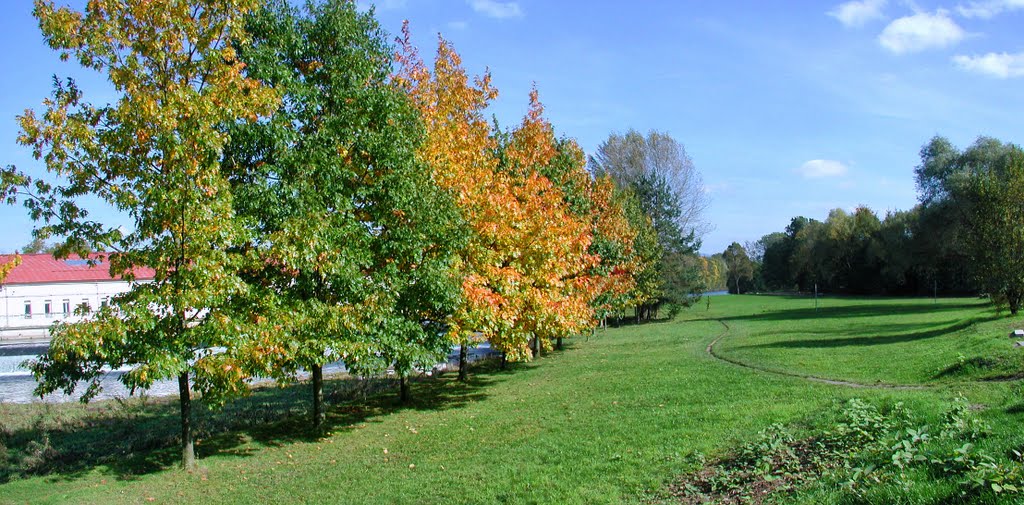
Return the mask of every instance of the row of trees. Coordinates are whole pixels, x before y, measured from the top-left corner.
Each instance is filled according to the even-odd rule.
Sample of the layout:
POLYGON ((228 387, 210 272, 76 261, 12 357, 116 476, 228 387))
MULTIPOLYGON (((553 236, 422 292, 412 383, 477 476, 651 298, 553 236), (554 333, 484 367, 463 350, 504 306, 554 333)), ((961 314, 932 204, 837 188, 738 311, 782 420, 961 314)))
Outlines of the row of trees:
POLYGON ((1016 315, 1024 296, 1024 208, 1024 151, 1015 145, 984 137, 962 151, 942 137, 935 137, 920 150, 921 162, 915 170, 920 203, 909 211, 889 212, 882 220, 869 207, 858 207, 851 213, 834 208, 823 222, 796 216, 783 232, 774 232, 744 246, 734 242, 724 253, 729 266, 730 290, 736 292, 738 283, 748 282, 746 290, 769 291, 810 291, 816 287, 823 291, 860 294, 988 294, 1016 315))
POLYGON ((667 304, 670 313, 695 299, 708 275, 708 263, 695 256, 703 200, 688 206, 700 179, 681 147, 665 135, 627 133, 633 160, 611 163, 615 135, 592 161, 597 178, 587 172, 585 155, 572 139, 556 136, 534 89, 525 118, 508 131, 487 121, 486 107, 498 95, 488 74, 470 79, 451 45, 441 38, 433 65, 421 61, 405 27, 396 51, 370 13, 359 13, 353 1, 327 0, 297 9, 284 0, 160 1, 127 4, 119 0, 94 0, 83 13, 38 0, 34 9, 46 40, 61 56, 106 74, 119 98, 111 105, 89 104, 72 80, 57 81, 41 115, 29 109, 21 118, 20 142, 44 162, 53 180, 31 177, 11 166, 2 171, 0 192, 9 203, 21 200, 40 224, 38 239, 56 238, 55 255, 106 251, 111 274, 132 281, 139 266, 155 270, 153 282, 137 283, 85 322, 54 326, 50 351, 32 365, 42 395, 59 389, 69 395, 85 380, 85 401, 95 395, 107 367, 131 369, 119 379, 132 389, 149 387, 157 380, 176 378, 180 388, 183 466, 195 466, 191 427, 192 390, 214 405, 247 392, 247 381, 258 376, 292 381, 302 369, 312 374, 314 422, 322 422, 322 365, 341 359, 354 374, 372 376, 393 368, 403 401, 409 397, 408 376, 445 358, 453 343, 465 346, 485 340, 511 360, 525 360, 632 307, 648 318, 667 304), (94 219, 85 205, 96 198, 133 220, 133 230, 94 219))

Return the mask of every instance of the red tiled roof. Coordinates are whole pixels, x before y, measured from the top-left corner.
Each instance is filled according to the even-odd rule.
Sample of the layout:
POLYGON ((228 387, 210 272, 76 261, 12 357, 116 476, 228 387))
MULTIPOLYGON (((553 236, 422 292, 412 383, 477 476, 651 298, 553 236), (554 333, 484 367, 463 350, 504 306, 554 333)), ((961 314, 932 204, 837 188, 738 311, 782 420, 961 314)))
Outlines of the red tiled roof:
MULTIPOLYGON (((89 282, 109 280, 119 280, 120 276, 112 278, 109 269, 109 264, 104 261, 93 267, 88 266, 83 259, 74 255, 65 260, 55 259, 51 254, 21 254, 21 264, 11 270, 6 278, 1 284, 33 284, 67 282, 89 282)), ((152 279, 156 273, 150 268, 135 268, 136 279, 143 280, 152 279)), ((0 264, 5 264, 13 259, 14 255, 0 255, 0 264)), ((106 257, 106 253, 94 253, 89 255, 90 259, 98 258, 102 259, 106 257)))

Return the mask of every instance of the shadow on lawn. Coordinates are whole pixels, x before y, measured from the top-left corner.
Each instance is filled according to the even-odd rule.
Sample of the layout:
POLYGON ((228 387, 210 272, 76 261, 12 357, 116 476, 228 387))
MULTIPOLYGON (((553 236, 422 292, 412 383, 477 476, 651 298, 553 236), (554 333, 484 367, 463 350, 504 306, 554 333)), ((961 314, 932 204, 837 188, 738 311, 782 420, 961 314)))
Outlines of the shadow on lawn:
MULTIPOLYGON (((894 331, 918 330, 905 333, 905 332, 873 336, 860 336, 844 338, 829 338, 789 340, 762 344, 740 346, 736 348, 769 348, 786 349, 809 348, 830 348, 856 346, 870 346, 917 341, 941 336, 966 329, 976 324, 997 319, 998 315, 984 318, 977 318, 961 321, 955 324, 937 327, 933 324, 914 323, 902 325, 884 325, 894 331)), ((858 327, 857 335, 865 332, 863 327, 858 327)))
MULTIPOLYGON (((176 466, 180 460, 179 432, 180 414, 177 398, 108 400, 87 406, 50 404, 0 405, 0 485, 24 476, 44 475, 54 479, 74 479, 96 468, 105 467, 118 479, 130 479, 176 466)), ((273 385, 255 388, 249 396, 233 401, 220 410, 206 408, 200 400, 194 402, 193 411, 197 456, 201 458, 220 455, 249 456, 264 447, 320 439, 324 434, 352 430, 365 422, 379 422, 380 418, 405 409, 428 410, 454 409, 485 398, 484 388, 516 370, 530 365, 511 364, 501 370, 496 360, 475 363, 467 383, 458 382, 451 372, 440 378, 413 379, 412 400, 402 405, 397 398, 397 380, 384 378, 362 381, 348 377, 325 380, 326 421, 321 431, 310 426, 311 411, 310 388, 306 382, 279 387, 273 385)))
MULTIPOLYGON (((817 309, 813 307, 772 311, 756 314, 734 316, 720 318, 725 321, 746 320, 769 321, 786 321, 839 318, 873 317, 893 315, 928 314, 981 308, 983 303, 963 303, 930 305, 917 302, 907 302, 905 303, 875 303, 834 306, 824 306, 817 309)), ((813 303, 812 299, 807 298, 807 303, 813 303)), ((827 303, 829 299, 824 299, 823 303, 827 303)))

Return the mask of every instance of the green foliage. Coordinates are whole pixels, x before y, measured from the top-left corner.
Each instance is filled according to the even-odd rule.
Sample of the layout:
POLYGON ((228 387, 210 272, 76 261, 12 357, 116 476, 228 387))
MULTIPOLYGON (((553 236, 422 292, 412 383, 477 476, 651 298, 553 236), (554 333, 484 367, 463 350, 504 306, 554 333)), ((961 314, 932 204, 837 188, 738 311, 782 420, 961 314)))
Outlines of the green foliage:
POLYGON ((433 183, 425 166, 416 161, 415 153, 424 136, 422 125, 406 96, 388 82, 392 50, 371 14, 358 12, 354 3, 339 0, 307 5, 303 11, 279 1, 248 19, 247 29, 255 43, 241 52, 248 74, 283 93, 282 106, 269 122, 235 127, 224 164, 232 169, 234 190, 239 194, 238 211, 254 229, 248 276, 255 298, 238 309, 264 317, 273 328, 241 349, 251 374, 292 379, 299 368, 317 367, 342 358, 358 374, 379 374, 391 366, 403 378, 417 366, 431 366, 447 354, 450 345, 440 325, 457 301, 460 281, 451 269, 453 252, 464 236, 452 199, 433 183))
MULTIPOLYGON (((1019 253, 1024 247, 1024 208, 1019 200, 1024 192, 1024 152, 1018 147, 1011 145, 1001 150, 997 158, 966 167, 950 177, 947 190, 961 210, 966 241, 964 245, 970 255, 977 284, 982 291, 991 295, 998 304, 1007 306, 1012 314, 1016 315, 1024 302, 1024 257, 1019 253)), ((964 156, 969 156, 974 153, 969 150, 964 156)))
POLYGON ((247 332, 228 310, 234 298, 246 295, 246 287, 237 274, 240 259, 233 250, 250 237, 233 211, 233 197, 219 161, 226 140, 224 125, 263 118, 279 101, 274 91, 243 77, 232 38, 245 45, 239 26, 241 17, 255 6, 254 1, 150 2, 129 6, 114 0, 95 0, 81 12, 37 0, 34 12, 50 48, 105 76, 116 91, 111 103, 97 106, 87 102, 74 81, 54 79, 53 93, 41 115, 30 109, 20 118, 19 143, 29 147, 56 180, 53 184, 11 172, 5 173, 1 192, 11 204, 20 195, 33 218, 42 225, 33 234, 38 238, 61 237, 55 255, 114 250, 104 259, 112 276, 118 275, 131 282, 141 267, 154 270, 153 282, 133 283, 129 292, 114 297, 111 306, 80 322, 53 326, 49 352, 31 365, 40 395, 59 390, 71 393, 85 380, 84 401, 96 394, 106 368, 132 367, 118 378, 131 389, 150 387, 157 380, 177 377, 181 389, 183 465, 193 466, 189 419, 189 377, 195 377, 195 387, 215 404, 249 390, 228 354, 209 352, 207 348, 234 348, 247 332), (89 213, 97 204, 118 210, 133 223, 131 229, 94 219, 89 213))
POLYGON ((742 294, 742 282, 753 279, 754 272, 754 265, 743 246, 735 241, 726 248, 722 255, 727 267, 728 288, 731 293, 742 294))

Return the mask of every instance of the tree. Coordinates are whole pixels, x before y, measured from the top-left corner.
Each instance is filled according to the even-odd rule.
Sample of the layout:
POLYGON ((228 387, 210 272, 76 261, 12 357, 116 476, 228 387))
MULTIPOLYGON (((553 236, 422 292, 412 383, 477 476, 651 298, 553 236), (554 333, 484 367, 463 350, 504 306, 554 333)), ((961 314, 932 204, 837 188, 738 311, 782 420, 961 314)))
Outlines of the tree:
POLYGON ((409 401, 408 378, 416 366, 429 367, 443 359, 451 348, 441 325, 455 305, 459 287, 452 267, 452 251, 463 235, 451 196, 439 190, 415 155, 423 140, 423 127, 404 93, 389 83, 392 50, 372 15, 358 12, 352 1, 328 0, 299 10, 279 1, 251 17, 247 27, 255 43, 241 53, 248 75, 280 90, 284 99, 270 122, 235 127, 225 163, 232 174, 238 212, 255 226, 250 281, 259 297, 259 312, 278 326, 266 339, 251 344, 274 352, 241 352, 261 359, 249 363, 253 374, 293 380, 300 367, 312 372, 313 424, 320 425, 323 417, 322 366, 342 358, 351 372, 366 375, 382 373, 391 366, 399 377, 401 401, 409 401))
POLYGON ((54 251, 54 247, 46 243, 46 241, 40 238, 36 237, 30 243, 23 247, 21 253, 26 254, 51 253, 54 251))
POLYGON ((742 294, 741 281, 745 279, 750 280, 753 276, 753 264, 743 247, 738 242, 732 242, 723 253, 723 258, 726 264, 729 291, 738 294, 742 294))
POLYGON ((594 315, 592 303, 598 296, 600 285, 592 275, 601 258, 591 252, 595 222, 589 208, 591 181, 585 170, 583 153, 573 142, 557 142, 552 127, 543 117, 543 109, 535 89, 531 91, 529 111, 519 126, 498 143, 499 169, 509 176, 512 192, 522 210, 522 215, 510 216, 513 235, 509 237, 513 254, 505 260, 520 273, 519 289, 523 291, 525 303, 516 324, 519 331, 532 336, 534 357, 544 348, 551 349, 551 342, 594 327, 594 315))
POLYGON ((961 153, 945 138, 935 137, 921 151, 922 163, 916 168, 920 198, 929 216, 940 212, 955 231, 947 236, 956 240, 954 245, 966 252, 970 260, 972 274, 978 287, 990 295, 997 304, 1008 306, 1011 314, 1017 315, 1024 300, 1024 261, 1020 258, 1024 252, 1024 237, 1021 233, 1024 216, 1020 200, 1024 190, 1024 153, 1018 146, 982 136, 961 153))
POLYGON ((653 314, 653 309, 663 297, 664 293, 663 281, 660 272, 663 251, 658 241, 657 232, 650 217, 644 213, 631 188, 620 189, 624 214, 631 228, 635 233, 633 244, 634 256, 636 263, 633 276, 634 286, 628 297, 636 309, 637 323, 653 314))
POLYGON ((489 102, 498 96, 488 73, 471 83, 461 64, 461 59, 448 42, 440 38, 433 67, 428 69, 410 42, 407 24, 396 57, 399 68, 394 80, 408 95, 419 111, 427 132, 426 140, 417 153, 430 169, 431 177, 442 187, 452 192, 469 230, 468 244, 459 251, 457 269, 463 273, 461 302, 446 321, 450 338, 464 347, 477 339, 485 340, 511 360, 528 360, 531 354, 528 344, 532 336, 518 323, 527 302, 523 275, 514 259, 521 254, 520 247, 524 234, 525 209, 515 192, 515 185, 507 171, 498 171, 497 141, 484 114, 489 102))
POLYGON ((792 253, 792 244, 789 236, 781 232, 774 232, 763 236, 758 240, 759 248, 762 252, 760 262, 761 280, 767 290, 785 290, 791 287, 789 267, 789 258, 792 253))
POLYGON ((695 255, 700 243, 699 237, 707 230, 702 215, 708 204, 700 176, 682 145, 663 132, 651 132, 645 137, 632 129, 624 135, 613 134, 599 146, 596 154, 590 157, 589 166, 596 177, 608 176, 622 189, 629 188, 643 213, 648 216, 656 232, 660 253, 656 270, 660 278, 659 297, 637 307, 638 318, 650 317, 663 305, 670 306, 670 316, 695 300, 694 294, 700 286, 701 266, 695 255))
POLYGON ((599 294, 594 301, 596 316, 603 324, 609 316, 623 314, 626 309, 636 305, 634 295, 639 275, 643 267, 643 259, 638 249, 638 229, 631 224, 626 208, 629 195, 616 187, 609 177, 597 178, 592 184, 590 200, 592 204, 590 211, 594 223, 593 240, 589 252, 600 258, 599 264, 595 265, 593 275, 599 284, 595 288, 599 294))
POLYGON ((666 133, 651 131, 646 137, 633 129, 624 134, 613 133, 589 159, 590 168, 596 176, 609 175, 619 187, 636 186, 644 187, 650 194, 638 195, 645 209, 654 221, 660 237, 667 242, 674 242, 683 247, 692 246, 697 239, 707 231, 708 226, 703 220, 709 201, 705 192, 701 176, 682 145, 666 133))
POLYGON ((131 289, 85 322, 55 325, 49 352, 32 365, 40 395, 60 389, 71 395, 79 380, 89 381, 82 400, 96 395, 104 368, 132 367, 119 379, 132 390, 148 387, 159 379, 178 378, 181 415, 182 465, 195 468, 191 421, 191 390, 193 386, 213 403, 247 391, 244 375, 228 353, 215 353, 212 349, 233 347, 245 332, 224 308, 247 289, 235 271, 239 260, 231 250, 248 239, 232 208, 232 195, 219 163, 226 137, 224 126, 239 121, 253 121, 270 112, 278 100, 274 91, 244 77, 231 40, 245 44, 239 22, 258 3, 254 0, 188 2, 167 0, 126 4, 118 0, 92 0, 82 13, 39 0, 34 11, 47 42, 66 59, 73 55, 82 66, 104 72, 118 94, 114 104, 99 106, 88 104, 73 81, 57 81, 42 116, 30 110, 18 119, 22 129, 19 142, 32 148, 35 158, 43 160, 48 171, 62 177, 56 185, 22 176, 19 190, 32 216, 43 223, 36 237, 63 236, 56 252, 115 251, 108 256, 111 274, 133 281, 135 268, 151 267, 156 273, 151 283, 133 283, 131 289), (131 232, 89 218, 85 196, 93 196, 135 220, 131 232))
POLYGON ((0 263, 0 283, 2 283, 10 273, 13 269, 20 265, 22 261, 20 255, 16 254, 10 258, 6 260, 2 263, 0 263))

